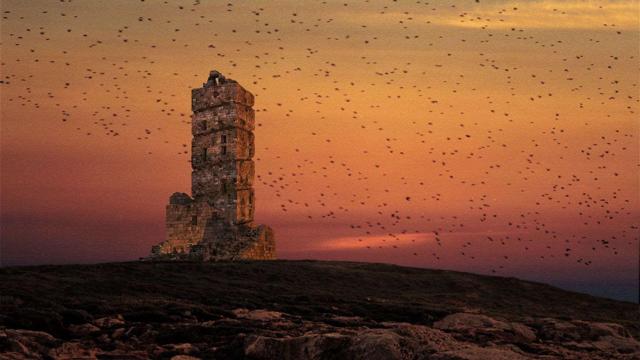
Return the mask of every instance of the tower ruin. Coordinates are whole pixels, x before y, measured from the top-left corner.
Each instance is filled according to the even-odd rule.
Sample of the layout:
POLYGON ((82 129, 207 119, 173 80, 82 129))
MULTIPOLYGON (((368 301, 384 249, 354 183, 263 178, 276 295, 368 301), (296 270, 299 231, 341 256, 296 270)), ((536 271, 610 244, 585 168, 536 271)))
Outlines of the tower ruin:
POLYGON ((166 225, 167 239, 152 248, 152 258, 215 260, 260 259, 275 259, 275 243, 272 229, 265 225, 253 225, 255 202, 253 186, 255 168, 253 157, 255 152, 253 131, 255 127, 254 96, 234 80, 225 78, 219 71, 211 71, 207 81, 203 86, 192 90, 192 185, 192 197, 184 193, 174 193, 170 198, 166 210, 166 225))

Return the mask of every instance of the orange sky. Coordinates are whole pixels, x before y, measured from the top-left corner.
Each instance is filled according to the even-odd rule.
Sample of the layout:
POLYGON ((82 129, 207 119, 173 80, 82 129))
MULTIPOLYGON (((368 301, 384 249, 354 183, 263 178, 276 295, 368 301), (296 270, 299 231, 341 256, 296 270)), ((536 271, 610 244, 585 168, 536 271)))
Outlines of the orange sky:
POLYGON ((118 1, 2 1, 2 154, 2 238, 2 264, 85 262, 137 259, 164 238, 164 207, 171 192, 190 190, 190 89, 201 85, 213 68, 236 80, 256 95, 257 220, 275 228, 279 257, 378 261, 531 278, 606 295, 637 299, 638 263, 638 73, 638 3, 633 1, 440 1, 268 2, 118 1))

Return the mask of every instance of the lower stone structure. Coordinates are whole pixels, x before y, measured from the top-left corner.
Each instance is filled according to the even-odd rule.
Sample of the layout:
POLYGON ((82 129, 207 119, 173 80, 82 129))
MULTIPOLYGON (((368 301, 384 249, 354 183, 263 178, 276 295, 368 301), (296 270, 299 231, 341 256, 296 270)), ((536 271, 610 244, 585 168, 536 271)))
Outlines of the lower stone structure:
POLYGON ((275 259, 275 243, 272 229, 266 225, 236 224, 225 222, 216 209, 206 202, 195 201, 184 193, 174 193, 171 197, 166 209, 167 240, 152 247, 152 257, 156 259, 177 259, 210 261, 221 260, 238 260, 245 259, 266 260, 275 259))

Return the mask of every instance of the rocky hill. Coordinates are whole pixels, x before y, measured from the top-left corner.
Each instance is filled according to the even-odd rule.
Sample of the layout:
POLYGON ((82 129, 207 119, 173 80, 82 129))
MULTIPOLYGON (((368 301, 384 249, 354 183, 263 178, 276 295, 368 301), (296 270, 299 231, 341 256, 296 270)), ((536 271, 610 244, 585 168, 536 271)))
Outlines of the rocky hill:
POLYGON ((0 359, 7 359, 242 359, 618 359, 640 359, 640 315, 637 304, 610 300, 566 291, 546 285, 509 278, 483 276, 458 272, 409 268, 382 264, 312 261, 258 261, 226 263, 144 262, 0 268, 0 359))

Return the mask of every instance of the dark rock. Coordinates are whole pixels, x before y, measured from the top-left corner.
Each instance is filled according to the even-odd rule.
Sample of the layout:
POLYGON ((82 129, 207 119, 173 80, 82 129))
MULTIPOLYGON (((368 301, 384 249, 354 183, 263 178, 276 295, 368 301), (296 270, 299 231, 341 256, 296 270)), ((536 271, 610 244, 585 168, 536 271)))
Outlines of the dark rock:
POLYGON ((72 334, 77 337, 85 337, 90 335, 96 333, 100 332, 100 328, 92 324, 88 323, 84 324, 78 325, 71 325, 67 328, 71 333, 72 334))
POLYGON ((93 317, 86 310, 78 309, 65 309, 60 312, 60 314, 63 318, 64 324, 80 324, 89 323, 93 321, 93 317))
POLYGON ((520 323, 508 322, 499 321, 484 315, 464 313, 457 313, 448 316, 441 320, 433 324, 434 328, 440 329, 448 332, 454 334, 457 338, 465 340, 471 340, 482 343, 492 342, 499 343, 510 343, 519 344, 532 342, 536 340, 536 334, 532 329, 520 323))
POLYGON ((174 192, 170 197, 169 202, 170 204, 181 205, 186 205, 190 204, 194 201, 193 200, 188 194, 180 192, 174 192))
POLYGON ((272 261, 232 263, 154 262, 46 267, 47 281, 43 282, 39 267, 0 269, 0 291, 10 299, 21 299, 22 304, 0 303, 0 311, 5 320, 0 330, 0 358, 5 359, 165 359, 191 357, 205 359, 478 359, 640 359, 640 344, 636 339, 638 318, 637 305, 566 292, 540 284, 522 282, 459 273, 405 268, 384 265, 310 261, 272 261), (75 317, 64 311, 70 301, 88 313, 75 317), (547 294, 544 304, 534 302, 540 292, 547 294), (69 299, 69 289, 85 289, 69 299), (92 318, 91 322, 73 323, 81 318, 92 318), (57 332, 46 331, 63 325, 57 332), (300 296, 310 301, 299 302, 300 296))
POLYGON ((94 324, 99 327, 102 328, 111 328, 111 327, 124 325, 125 323, 124 319, 122 315, 118 314, 118 315, 107 317, 105 317, 94 320, 94 324))

